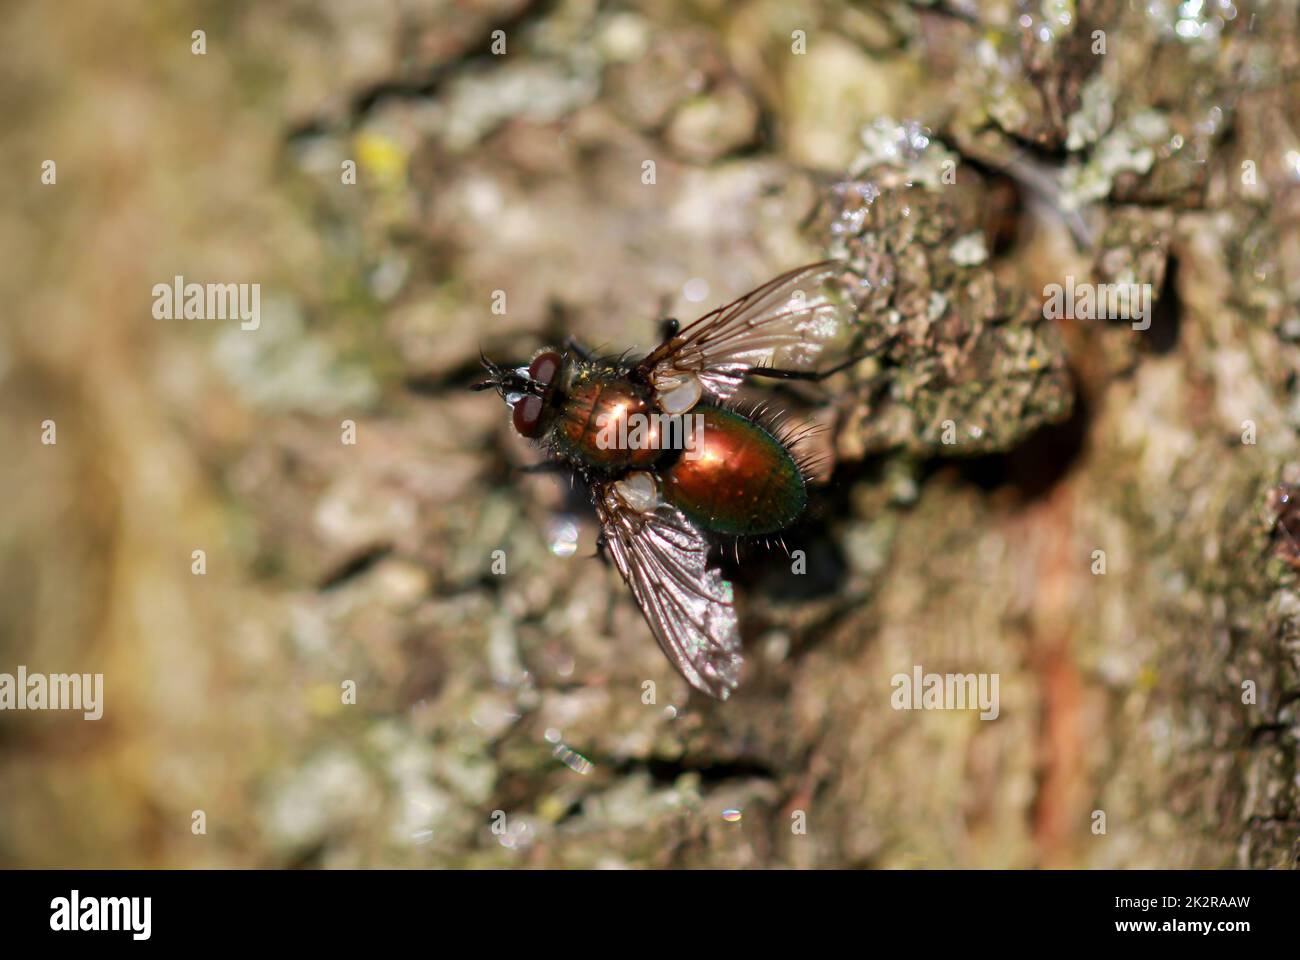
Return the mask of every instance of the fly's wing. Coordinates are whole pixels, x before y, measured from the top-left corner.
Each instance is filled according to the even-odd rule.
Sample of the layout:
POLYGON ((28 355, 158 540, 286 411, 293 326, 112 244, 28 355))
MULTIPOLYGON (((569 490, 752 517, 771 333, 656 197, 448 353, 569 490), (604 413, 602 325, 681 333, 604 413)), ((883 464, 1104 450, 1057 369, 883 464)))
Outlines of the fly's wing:
POLYGON ((724 701, 737 686, 742 657, 731 583, 723 578, 719 570, 707 567, 708 544, 701 533, 677 510, 663 503, 652 512, 631 511, 621 500, 611 483, 594 490, 594 501, 609 552, 637 602, 664 653, 694 688, 724 701))
POLYGON ((841 307, 832 297, 827 282, 843 271, 843 262, 831 260, 800 267, 778 277, 725 306, 708 313, 659 345, 636 367, 639 374, 654 384, 667 383, 686 372, 700 379, 703 389, 721 400, 732 396, 750 368, 761 367, 805 371, 814 370, 822 350, 841 331, 841 307))

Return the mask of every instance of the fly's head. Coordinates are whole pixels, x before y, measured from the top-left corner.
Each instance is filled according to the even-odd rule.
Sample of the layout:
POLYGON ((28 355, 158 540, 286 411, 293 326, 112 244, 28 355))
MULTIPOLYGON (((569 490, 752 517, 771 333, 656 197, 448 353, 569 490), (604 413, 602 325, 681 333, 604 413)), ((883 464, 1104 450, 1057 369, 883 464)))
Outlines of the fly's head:
POLYGON ((520 435, 530 439, 541 438, 550 420, 551 401, 555 386, 566 366, 566 356, 553 349, 545 348, 536 355, 527 366, 511 367, 498 365, 481 354, 481 361, 488 374, 487 378, 473 385, 474 390, 495 389, 512 410, 512 424, 520 435))

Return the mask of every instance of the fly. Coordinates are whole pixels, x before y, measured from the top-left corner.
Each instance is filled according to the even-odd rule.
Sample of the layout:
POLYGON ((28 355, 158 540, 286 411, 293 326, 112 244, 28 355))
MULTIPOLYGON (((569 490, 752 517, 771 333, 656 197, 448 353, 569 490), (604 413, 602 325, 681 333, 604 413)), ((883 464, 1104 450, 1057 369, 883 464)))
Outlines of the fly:
POLYGON ((839 309, 826 285, 845 270, 841 261, 825 261, 792 270, 681 328, 667 320, 664 340, 642 360, 593 357, 570 339, 562 348, 542 348, 526 366, 506 367, 482 358, 489 375, 473 389, 496 389, 512 411, 513 428, 573 471, 587 486, 602 530, 600 542, 627 583, 663 652, 694 688, 725 700, 738 684, 743 659, 732 586, 709 560, 710 548, 718 538, 770 536, 790 527, 808 506, 807 466, 792 448, 799 438, 735 402, 737 391, 751 377, 818 381, 849 364, 817 370, 822 350, 840 332, 839 309))

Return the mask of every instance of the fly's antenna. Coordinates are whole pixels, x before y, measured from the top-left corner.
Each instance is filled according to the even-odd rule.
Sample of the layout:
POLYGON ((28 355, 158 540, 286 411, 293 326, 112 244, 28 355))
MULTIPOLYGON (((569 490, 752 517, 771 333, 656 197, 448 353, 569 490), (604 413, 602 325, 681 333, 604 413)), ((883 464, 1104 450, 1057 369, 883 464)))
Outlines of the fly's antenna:
POLYGON ((487 379, 475 383, 471 385, 470 389, 476 391, 480 391, 497 387, 501 378, 501 371, 499 367, 486 357, 481 347, 479 351, 481 365, 488 371, 489 375, 487 379))
POLYGON ((513 369, 496 364, 487 357, 480 347, 480 362, 488 372, 488 378, 471 385, 470 389, 480 391, 495 388, 504 398, 511 394, 528 394, 541 397, 546 385, 537 382, 527 375, 527 368, 513 369))

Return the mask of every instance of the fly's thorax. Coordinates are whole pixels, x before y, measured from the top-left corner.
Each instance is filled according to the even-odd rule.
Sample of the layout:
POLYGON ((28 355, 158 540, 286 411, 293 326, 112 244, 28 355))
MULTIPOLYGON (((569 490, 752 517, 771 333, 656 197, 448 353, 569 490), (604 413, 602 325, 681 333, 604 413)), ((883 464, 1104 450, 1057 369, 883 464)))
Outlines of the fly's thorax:
POLYGON ((571 461, 604 472, 650 468, 664 456, 663 416, 656 406, 654 390, 612 371, 597 370, 575 377, 556 404, 556 418, 550 434, 552 446, 559 455, 571 461))
POLYGON ((765 427, 735 411, 700 403, 691 413, 703 418, 703 429, 697 434, 700 447, 690 457, 680 456, 661 469, 662 497, 704 528, 717 533, 742 536, 775 533, 791 525, 803 511, 808 501, 804 476, 792 452, 765 427))

